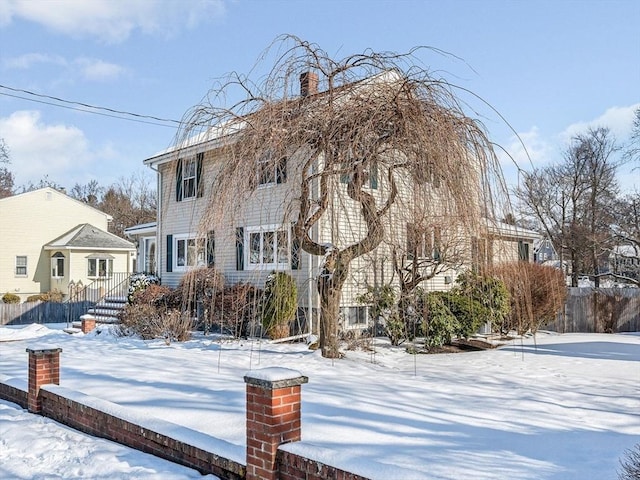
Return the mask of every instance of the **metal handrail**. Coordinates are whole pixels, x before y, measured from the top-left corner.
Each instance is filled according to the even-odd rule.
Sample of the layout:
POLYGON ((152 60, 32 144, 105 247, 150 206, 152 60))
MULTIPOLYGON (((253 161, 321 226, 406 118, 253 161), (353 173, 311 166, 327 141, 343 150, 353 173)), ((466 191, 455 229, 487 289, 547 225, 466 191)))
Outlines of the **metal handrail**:
MULTIPOLYGON (((128 292, 129 280, 132 274, 128 272, 112 272, 109 276, 97 278, 86 285, 82 285, 81 281, 76 284, 72 281, 70 284, 69 296, 65 303, 71 304, 75 302, 85 301, 89 301, 97 304, 105 298, 109 296, 126 296, 128 292), (71 292, 72 288, 76 291, 71 292)), ((67 326, 70 324, 71 308, 67 308, 67 326)))

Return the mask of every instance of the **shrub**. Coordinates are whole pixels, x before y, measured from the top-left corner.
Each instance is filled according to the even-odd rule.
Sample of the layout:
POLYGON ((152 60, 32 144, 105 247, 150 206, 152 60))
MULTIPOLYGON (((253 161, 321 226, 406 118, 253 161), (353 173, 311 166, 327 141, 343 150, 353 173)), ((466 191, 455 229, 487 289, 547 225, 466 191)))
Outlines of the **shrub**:
POLYGON ((423 295, 424 308, 425 312, 424 317, 423 332, 425 336, 425 347, 429 348, 438 347, 451 343, 453 335, 459 330, 459 322, 449 309, 445 304, 441 295, 435 292, 431 292, 423 295))
POLYGON ((249 336, 252 332, 252 322, 258 315, 258 300, 262 295, 262 291, 254 286, 249 284, 240 283, 235 285, 225 287, 216 293, 211 304, 208 314, 208 320, 212 326, 222 332, 228 333, 237 338, 249 336))
POLYGON ((273 339, 284 338, 289 336, 291 322, 294 320, 297 309, 297 289, 294 277, 283 272, 273 272, 267 279, 260 304, 260 314, 262 325, 269 337, 273 339))
POLYGON ((157 285, 160 283, 160 279, 154 275, 150 275, 142 273, 132 275, 129 279, 129 285, 127 299, 129 304, 133 303, 133 299, 135 294, 140 291, 144 290, 151 285, 157 285))
POLYGON ((36 295, 32 295, 28 296, 25 300, 25 303, 37 302, 38 301, 46 302, 47 300, 47 295, 45 294, 34 294, 36 295))
POLYGON ((470 297, 451 292, 437 292, 444 304, 455 318, 457 321, 454 332, 457 337, 464 338, 468 338, 477 332, 482 324, 487 321, 490 315, 489 310, 479 302, 470 297))
POLYGON ((511 303, 511 310, 503 327, 503 334, 514 329, 521 335, 529 331, 535 333, 541 326, 554 321, 561 310, 566 300, 567 292, 564 275, 562 271, 553 267, 526 262, 517 262, 501 265, 492 269, 491 274, 504 282, 510 293, 511 303))
POLYGON ((486 307, 489 320, 494 331, 503 331, 505 326, 508 322, 508 317, 511 310, 511 304, 510 293, 504 281, 489 275, 479 275, 470 271, 462 274, 457 278, 458 287, 453 291, 461 295, 470 297, 486 307))
POLYGON ((618 476, 619 480, 636 480, 640 479, 640 444, 636 444, 633 448, 626 451, 624 458, 620 460, 622 471, 618 472, 618 476))
POLYGON ((146 340, 161 338, 168 344, 174 341, 185 341, 189 339, 191 334, 192 324, 190 316, 185 312, 178 311, 180 310, 159 308, 151 304, 145 303, 129 305, 124 309, 119 327, 120 334, 125 335, 137 335, 146 340))
POLYGON ((29 296, 24 302, 35 302, 37 301, 59 303, 62 302, 64 296, 62 292, 58 290, 54 290, 46 293, 37 294, 29 296))
POLYGON ((150 284, 149 286, 143 289, 139 289, 133 293, 131 304, 144 304, 153 305, 157 307, 165 306, 164 300, 166 296, 170 295, 172 291, 169 287, 155 284, 150 284))
POLYGON ((20 303, 20 298, 18 295, 8 292, 3 295, 2 299, 3 303, 8 304, 15 304, 20 303))

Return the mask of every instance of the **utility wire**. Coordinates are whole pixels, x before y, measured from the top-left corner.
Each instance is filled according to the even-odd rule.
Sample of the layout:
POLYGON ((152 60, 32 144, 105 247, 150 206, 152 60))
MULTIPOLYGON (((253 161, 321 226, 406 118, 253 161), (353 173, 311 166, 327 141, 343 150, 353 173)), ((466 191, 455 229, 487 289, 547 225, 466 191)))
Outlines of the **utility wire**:
POLYGON ((0 92, 1 95, 54 106, 115 118, 171 128, 177 128, 183 123, 177 120, 169 119, 123 111, 74 101, 67 100, 57 97, 41 94, 26 90, 0 85, 0 88, 15 92, 21 93, 47 99, 69 105, 62 105, 55 103, 3 92, 0 92), (168 126, 166 123, 173 124, 168 126))

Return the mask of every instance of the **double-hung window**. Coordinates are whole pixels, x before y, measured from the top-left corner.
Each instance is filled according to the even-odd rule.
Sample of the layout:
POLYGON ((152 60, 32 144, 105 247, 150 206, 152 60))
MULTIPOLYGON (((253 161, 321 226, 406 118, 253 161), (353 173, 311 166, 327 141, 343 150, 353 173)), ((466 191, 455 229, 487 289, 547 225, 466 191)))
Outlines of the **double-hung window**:
POLYGON ((51 259, 51 276, 54 278, 60 278, 64 277, 64 264, 65 256, 60 252, 56 252, 51 259))
POLYGON ((204 238, 198 238, 186 236, 181 236, 175 235, 174 240, 175 264, 174 266, 176 271, 185 270, 194 267, 203 266, 207 266, 206 257, 206 242, 204 238))
POLYGON ((27 256, 16 256, 15 265, 15 275, 18 276, 22 277, 27 276, 28 273, 27 268, 27 256))
POLYGON ((202 196, 202 173, 203 153, 199 153, 194 157, 179 159, 176 166, 176 201, 180 202, 202 196))
POLYGON ((441 232, 440 227, 436 227, 423 229, 414 224, 407 224, 407 252, 409 259, 425 259, 439 261, 441 254, 441 232))
POLYGON ((87 276, 90 278, 107 278, 112 276, 113 272, 113 258, 109 256, 92 256, 88 258, 88 271, 87 276))
POLYGON ((287 157, 282 157, 277 159, 273 156, 272 152, 268 152, 258 160, 258 170, 257 174, 258 180, 258 185, 262 186, 264 185, 281 184, 286 182, 287 176, 287 157))
POLYGON ((248 243, 247 262, 249 268, 264 269, 270 268, 275 269, 289 268, 291 247, 290 243, 289 230, 283 227, 269 226, 263 227, 247 228, 248 243))

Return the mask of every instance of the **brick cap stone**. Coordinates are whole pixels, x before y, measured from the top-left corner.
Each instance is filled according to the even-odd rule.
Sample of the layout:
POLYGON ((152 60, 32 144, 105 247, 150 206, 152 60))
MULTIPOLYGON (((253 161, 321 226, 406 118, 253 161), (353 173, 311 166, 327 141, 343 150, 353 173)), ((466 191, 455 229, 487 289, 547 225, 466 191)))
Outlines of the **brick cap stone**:
POLYGON ((84 314, 79 317, 82 320, 95 320, 96 318, 94 315, 90 314, 86 313, 88 314, 84 314))
POLYGON ((245 383, 267 389, 274 389, 298 386, 308 382, 308 377, 304 376, 298 371, 286 368, 278 367, 272 367, 256 370, 252 370, 246 373, 244 377, 245 383))
POLYGON ((26 352, 31 353, 29 354, 39 355, 50 354, 62 352, 62 348, 56 347, 42 346, 38 346, 40 347, 30 347, 26 348, 26 352))

